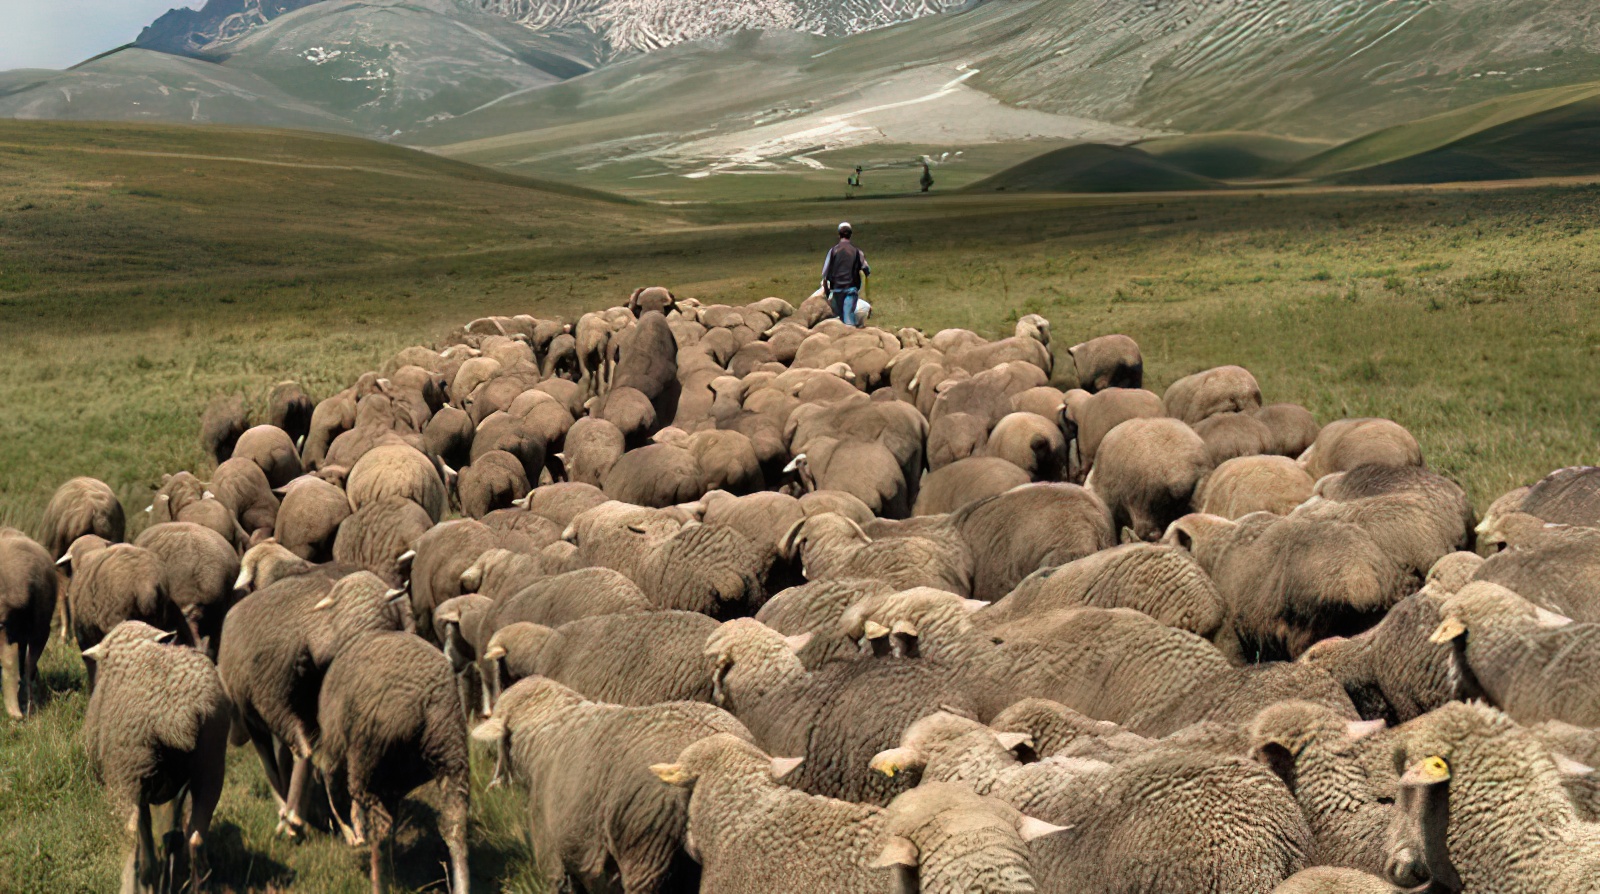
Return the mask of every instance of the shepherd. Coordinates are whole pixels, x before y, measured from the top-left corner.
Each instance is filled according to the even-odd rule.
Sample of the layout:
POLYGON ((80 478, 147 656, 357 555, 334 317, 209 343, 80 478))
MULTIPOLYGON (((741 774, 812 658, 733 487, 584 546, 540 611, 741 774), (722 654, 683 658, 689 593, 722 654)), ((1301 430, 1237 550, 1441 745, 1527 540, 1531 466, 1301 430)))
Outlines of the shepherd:
POLYGON ((829 250, 824 263, 822 287, 827 294, 830 306, 834 314, 848 326, 858 327, 856 306, 866 280, 870 275, 870 270, 863 253, 852 243, 853 229, 850 223, 844 222, 838 226, 839 242, 829 250))

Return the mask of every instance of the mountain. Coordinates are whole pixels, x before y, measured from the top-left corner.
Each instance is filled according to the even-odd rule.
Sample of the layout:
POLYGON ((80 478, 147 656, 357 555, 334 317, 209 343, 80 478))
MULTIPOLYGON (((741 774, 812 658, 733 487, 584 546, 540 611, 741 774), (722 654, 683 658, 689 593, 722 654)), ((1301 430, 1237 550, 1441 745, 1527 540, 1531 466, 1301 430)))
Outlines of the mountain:
POLYGON ((171 9, 145 28, 134 43, 140 48, 181 55, 200 55, 213 45, 241 36, 266 24, 278 16, 321 0, 208 0, 201 9, 183 8, 171 9))
POLYGON ((146 121, 171 123, 226 124, 322 130, 344 130, 348 123, 314 104, 298 99, 258 76, 198 60, 137 48, 120 50, 66 71, 23 70, 0 73, 0 117, 25 119, 146 121))
POLYGON ((681 0, 476 0, 481 7, 543 34, 581 28, 601 36, 614 54, 654 51, 666 46, 746 30, 794 30, 828 37, 854 34, 926 16, 959 10, 976 4, 980 0, 728 0, 711 3, 686 3, 681 0))

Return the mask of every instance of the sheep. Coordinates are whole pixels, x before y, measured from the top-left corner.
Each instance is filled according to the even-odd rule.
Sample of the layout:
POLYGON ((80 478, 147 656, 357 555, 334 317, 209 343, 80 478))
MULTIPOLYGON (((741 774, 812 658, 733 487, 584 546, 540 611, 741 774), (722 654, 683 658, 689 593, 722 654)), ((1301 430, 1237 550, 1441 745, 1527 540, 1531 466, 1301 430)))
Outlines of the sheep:
POLYGON ((1243 759, 1161 752, 1138 756, 1114 766, 1080 759, 1055 758, 1023 765, 1010 750, 1019 734, 1001 733, 969 719, 942 712, 924 717, 908 728, 899 747, 875 755, 871 766, 888 776, 909 773, 928 783, 954 783, 998 799, 1032 816, 1064 826, 1064 831, 1030 848, 1042 892, 1100 892, 1140 890, 1268 892, 1280 881, 1305 865, 1311 836, 1295 802, 1269 772, 1243 759))
POLYGON ((870 772, 868 764, 873 754, 896 743, 905 727, 923 715, 940 710, 960 711, 976 717, 982 709, 964 688, 969 684, 954 668, 933 661, 886 659, 867 662, 834 662, 808 672, 797 653, 808 637, 790 639, 749 618, 726 622, 705 641, 705 653, 715 661, 713 702, 731 711, 753 732, 757 742, 774 751, 803 755, 807 761, 793 783, 811 793, 884 805, 905 786, 870 772))
POLYGON ((794 768, 793 760, 770 758, 755 746, 727 733, 707 737, 685 748, 675 762, 652 765, 651 771, 668 784, 690 789, 688 835, 692 853, 704 867, 700 889, 707 894, 806 894, 817 891, 922 891, 935 894, 980 890, 994 894, 1032 894, 1036 889, 1027 861, 1026 842, 1062 830, 955 786, 930 786, 904 794, 887 809, 801 793, 778 782, 794 768))
POLYGON ((1160 397, 1152 392, 1138 388, 1109 387, 1092 393, 1077 389, 1064 393, 1060 416, 1061 425, 1069 441, 1076 445, 1078 481, 1093 468, 1099 447, 1108 433, 1123 422, 1137 418, 1159 418, 1166 415, 1160 397))
POLYGON ((454 674, 464 716, 487 717, 490 711, 489 696, 490 689, 486 682, 485 668, 480 664, 480 659, 487 647, 490 631, 486 630, 489 617, 495 606, 493 600, 477 594, 469 594, 445 600, 434 610, 435 629, 454 674))
POLYGON ((700 867, 685 853, 689 795, 681 789, 662 785, 649 767, 675 760, 689 745, 715 734, 728 734, 749 742, 751 736, 737 720, 719 708, 695 702, 675 702, 646 706, 620 706, 593 702, 553 680, 535 677, 518 682, 502 694, 488 720, 473 730, 472 737, 498 748, 497 771, 503 764, 528 787, 528 826, 534 857, 551 889, 558 889, 569 878, 588 891, 612 886, 631 894, 697 888, 700 867))
POLYGON ((283 430, 295 444, 301 443, 309 434, 315 403, 298 382, 286 381, 275 384, 268 395, 268 423, 283 430))
POLYGON ((501 540, 496 532, 479 522, 468 519, 459 519, 436 525, 430 528, 416 540, 409 572, 412 614, 419 635, 437 644, 444 642, 435 629, 432 619, 436 606, 462 593, 462 576, 487 552, 498 547, 501 540))
POLYGON ((1389 881, 1406 889, 1430 885, 1436 890, 1496 891, 1505 894, 1573 894, 1592 891, 1600 873, 1600 825, 1581 821, 1563 790, 1557 766, 1541 742, 1502 713, 1479 703, 1446 705, 1410 724, 1394 750, 1396 767, 1404 769, 1390 835, 1390 857, 1385 873, 1389 881))
POLYGON ((1069 348, 1068 353, 1077 387, 1092 393, 1114 387, 1136 389, 1142 387, 1143 373, 1143 361, 1139 346, 1130 336, 1118 334, 1095 337, 1069 348))
POLYGON ((491 667, 491 688, 498 692, 518 679, 535 674, 556 680, 594 700, 619 704, 640 705, 671 701, 713 702, 713 662, 705 653, 705 641, 719 626, 717 622, 697 612, 657 611, 596 616, 575 620, 554 629, 527 623, 514 623, 494 633, 482 656, 491 667))
POLYGON ((1326 706, 1288 700, 1265 709, 1250 725, 1251 754, 1281 777, 1296 798, 1310 826, 1314 843, 1311 853, 1312 861, 1321 865, 1340 866, 1376 873, 1385 869, 1387 855, 1387 830, 1391 817, 1391 806, 1382 800, 1382 791, 1367 775, 1357 752, 1359 740, 1386 727, 1383 721, 1351 721, 1326 706))
POLYGON ((1312 413, 1300 405, 1287 403, 1264 405, 1254 414, 1272 433, 1267 452, 1272 455, 1294 458, 1301 456, 1315 441, 1321 429, 1312 413))
POLYGON ((1470 500, 1458 485, 1435 473, 1419 467, 1369 464, 1321 478, 1314 489, 1317 497, 1290 514, 1295 517, 1332 519, 1351 522, 1367 531, 1409 574, 1420 581, 1440 558, 1453 552, 1472 549, 1474 542, 1474 515, 1470 500))
POLYGON ((258 531, 272 532, 280 505, 264 472, 254 461, 242 458, 224 460, 215 470, 206 491, 226 506, 247 533, 253 535, 258 531))
POLYGON ((835 658, 855 657, 857 644, 838 635, 839 623, 844 612, 852 605, 866 597, 893 592, 894 587, 881 581, 866 579, 845 579, 810 582, 781 591, 768 600, 754 616, 756 620, 787 637, 811 633, 811 639, 799 653, 807 667, 813 668, 835 658))
POLYGON ((1315 482, 1297 462, 1284 456, 1241 456, 1220 463, 1200 484, 1195 493, 1194 504, 1197 512, 1232 519, 1238 519, 1253 512, 1262 511, 1285 516, 1312 496, 1315 482))
POLYGON ((912 515, 925 516, 950 513, 972 502, 1008 491, 1014 487, 1029 483, 1031 479, 1028 472, 1005 458, 975 456, 957 460, 927 474, 923 481, 912 515))
POLYGON ((334 542, 333 557, 335 562, 357 566, 372 572, 397 587, 407 578, 417 542, 433 525, 426 511, 413 501, 397 496, 389 496, 364 505, 341 523, 334 542))
POLYGON ((1294 659, 1318 640, 1335 635, 1353 635, 1379 622, 1386 611, 1406 593, 1406 578, 1400 565, 1361 527, 1341 520, 1254 513, 1236 521, 1211 516, 1189 515, 1173 523, 1163 540, 1190 550, 1215 583, 1229 611, 1215 642, 1234 661, 1294 659))
POLYGON ((1499 584, 1546 609, 1581 622, 1600 623, 1600 530, 1574 526, 1547 526, 1538 522, 1538 536, 1523 544, 1490 556, 1472 575, 1472 579, 1499 584))
POLYGON ((1205 444, 1214 467, 1232 459, 1265 454, 1272 446, 1273 432, 1251 412, 1222 412, 1207 417, 1193 424, 1193 429, 1205 444))
POLYGON ((230 457, 250 459, 260 466, 270 485, 275 488, 283 486, 303 473, 302 461, 290 435, 276 425, 257 425, 240 435, 230 457))
POLYGON ((1400 600, 1375 627, 1349 638, 1331 637, 1314 644, 1297 660, 1325 670, 1340 682, 1364 719, 1384 719, 1394 725, 1409 721, 1449 702, 1483 696, 1475 680, 1461 673, 1451 646, 1429 642, 1441 620, 1439 599, 1427 590, 1400 600))
MULTIPOLYGON (((189 890, 197 892, 206 872, 205 848, 211 820, 223 788, 230 721, 229 703, 211 661, 192 649, 170 644, 173 635, 133 620, 118 625, 86 655, 100 669, 99 682, 90 698, 83 723, 84 750, 114 809, 126 818, 130 838, 123 874, 123 891, 178 890, 186 864, 189 890), (183 844, 163 855, 157 853, 151 807, 170 803, 172 830, 183 844)), ((175 846, 162 830, 163 847, 175 846)))
POLYGON ((1401 426, 1391 420, 1376 418, 1351 418, 1338 420, 1322 427, 1313 443, 1299 456, 1299 461, 1314 478, 1368 464, 1395 466, 1425 466, 1420 447, 1414 436, 1401 426))
POLYGON ((1544 523, 1584 527, 1600 527, 1600 515, 1595 500, 1600 473, 1595 466, 1577 466, 1554 471, 1533 485, 1515 489, 1496 500, 1478 527, 1478 533, 1485 543, 1505 543, 1501 525, 1511 516, 1528 516, 1544 523))
POLYGON ((411 633, 401 631, 360 634, 334 657, 321 684, 316 720, 321 734, 313 755, 317 768, 330 779, 330 790, 342 780, 352 802, 353 844, 364 837, 370 848, 370 875, 374 894, 380 893, 380 847, 389 833, 400 801, 415 787, 436 780, 443 795, 439 818, 440 832, 450 854, 449 890, 469 893, 467 830, 470 792, 470 771, 466 723, 457 703, 448 662, 436 649, 411 633))
POLYGON ((339 526, 352 512, 347 495, 341 488, 316 476, 306 475, 291 481, 285 488, 274 524, 272 538, 300 558, 314 562, 328 561, 332 556, 333 545, 339 526))
POLYGON ((149 550, 159 558, 166 593, 178 606, 192 629, 199 648, 214 661, 224 617, 235 600, 235 584, 240 572, 240 561, 232 546, 219 534, 202 526, 184 522, 171 522, 150 526, 136 538, 133 545, 149 550))
POLYGON ((988 725, 997 733, 1019 733, 1026 739, 1013 739, 1012 751, 1022 757, 1030 753, 1039 757, 1081 757, 1111 763, 1151 750, 1156 741, 1125 730, 1116 724, 1092 719, 1059 703, 1039 698, 1025 698, 1017 701, 996 715, 988 725))
POLYGON ((363 633, 401 629, 409 625, 409 606, 402 591, 392 589, 370 572, 359 572, 335 581, 321 575, 298 575, 271 584, 242 599, 226 616, 217 668, 238 722, 256 749, 279 807, 279 834, 301 835, 308 773, 318 732, 314 695, 326 670, 345 645, 363 633))
POLYGON ((1192 496, 1201 479, 1211 471, 1212 465, 1206 444, 1181 420, 1137 418, 1126 421, 1110 431, 1101 444, 1085 485, 1101 497, 1112 512, 1113 522, 1124 540, 1159 540, 1168 525, 1190 511, 1192 496))
POLYGON ((821 490, 839 490, 857 497, 877 515, 888 518, 903 518, 909 515, 915 499, 900 464, 890 450, 877 442, 845 440, 829 437, 815 437, 807 441, 803 452, 798 448, 784 472, 797 474, 806 491, 821 490))
POLYGON ((645 550, 641 563, 629 574, 659 609, 697 611, 719 619, 747 615, 759 608, 766 598, 764 582, 778 552, 771 545, 755 543, 729 526, 689 523, 665 540, 645 550))
MULTIPOLYGON (((74 637, 80 649, 86 652, 101 641, 113 628, 125 621, 141 621, 155 628, 176 633, 178 642, 191 646, 195 644, 194 635, 181 609, 171 597, 166 587, 166 572, 159 556, 149 550, 126 544, 111 544, 80 555, 72 554, 73 577, 68 590, 74 637)), ((97 670, 92 657, 85 660, 90 692, 97 686, 97 670)))
POLYGON ((1055 481, 1063 479, 1068 471, 1067 442, 1059 426, 1053 421, 1055 413, 1048 417, 1038 414, 1013 412, 1003 417, 990 433, 984 449, 987 455, 1008 460, 1027 472, 1031 481, 1055 481))
POLYGON ((936 541, 920 537, 902 537, 874 540, 853 521, 837 514, 825 512, 798 520, 792 525, 780 544, 780 555, 787 560, 800 559, 803 573, 808 580, 835 580, 851 578, 876 579, 899 588, 927 586, 963 593, 971 590, 967 576, 954 556, 936 541))
POLYGON ((49 640, 50 628, 58 597, 58 580, 47 549, 13 528, 0 526, 0 684, 7 714, 19 720, 43 702, 38 675, 38 661, 49 640))
POLYGON ((637 584, 619 572, 605 568, 585 568, 536 581, 496 603, 485 622, 488 634, 513 623, 526 622, 554 628, 574 620, 602 615, 652 611, 656 607, 637 584))
POLYGON ((94 535, 113 543, 124 541, 126 524, 122 505, 109 486, 95 478, 79 477, 65 482, 53 494, 40 519, 41 543, 56 561, 62 558, 75 540, 86 535, 94 535))
POLYGON ((1181 378, 1169 385, 1162 398, 1167 415, 1189 425, 1194 425, 1209 417, 1226 412, 1253 413, 1261 407, 1262 401, 1260 388, 1254 376, 1247 370, 1238 366, 1222 366, 1203 371, 1181 378))
POLYGON ((972 503, 954 512, 950 520, 966 543, 972 558, 972 597, 989 602, 998 600, 1036 570, 1065 564, 1116 544, 1111 514, 1100 498, 1087 489, 1073 484, 1035 483, 1015 488, 999 495, 972 503))
POLYGON ((931 472, 937 472, 960 460, 983 455, 986 449, 989 435, 989 425, 987 420, 967 413, 946 413, 929 426, 926 451, 928 467, 931 472))
POLYGON ((776 548, 791 525, 805 515, 799 500, 787 494, 766 491, 740 496, 736 496, 722 490, 711 490, 691 505, 703 523, 728 526, 758 544, 776 548))
POLYGON ((219 395, 209 400, 201 415, 200 444, 204 452, 219 465, 231 457, 236 443, 248 427, 243 398, 238 395, 223 396, 219 395))
POLYGON ((503 451, 490 451, 478 457, 476 462, 461 469, 455 482, 457 496, 462 513, 470 518, 481 519, 493 511, 510 508, 530 492, 531 486, 521 462, 515 457, 503 451))
POLYGON ((1076 608, 978 630, 972 623, 973 612, 955 596, 926 590, 869 598, 857 604, 840 620, 847 638, 865 635, 868 621, 887 636, 899 628, 902 636, 915 638, 915 647, 900 650, 956 665, 992 685, 984 694, 987 703, 1033 696, 1051 699, 1096 719, 1112 721, 1144 736, 1161 736, 1202 721, 1245 722, 1264 707, 1288 696, 1316 700, 1354 719, 1358 717, 1343 690, 1327 672, 1304 666, 1280 664, 1236 668, 1212 645, 1194 634, 1167 627, 1143 614, 1127 609, 1076 608))
POLYGON ((1128 544, 1095 553, 1059 567, 1043 569, 1024 579, 1011 593, 974 615, 973 622, 980 627, 997 625, 1048 611, 1078 606, 1125 607, 1144 612, 1162 623, 1211 639, 1222 624, 1225 606, 1213 583, 1188 551, 1154 544, 1128 544))
POLYGON ((1445 598, 1440 608, 1441 621, 1429 641, 1450 644, 1461 674, 1475 681, 1489 701, 1524 725, 1553 719, 1582 727, 1600 727, 1600 682, 1594 673, 1600 664, 1600 624, 1578 623, 1535 606, 1508 589, 1482 581, 1467 584, 1459 592, 1445 598))

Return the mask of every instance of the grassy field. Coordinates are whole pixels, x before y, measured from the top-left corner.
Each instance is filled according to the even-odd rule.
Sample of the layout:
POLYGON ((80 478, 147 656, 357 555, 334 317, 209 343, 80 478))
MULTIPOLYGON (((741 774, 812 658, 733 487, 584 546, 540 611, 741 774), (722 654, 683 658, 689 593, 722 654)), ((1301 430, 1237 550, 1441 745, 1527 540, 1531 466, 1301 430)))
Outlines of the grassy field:
MULTIPOLYGON (((1063 346, 1098 333, 1125 331, 1143 344, 1151 388, 1217 363, 1240 363, 1255 371, 1269 400, 1301 401, 1323 419, 1370 414, 1394 417, 1417 434, 1431 465, 1462 482, 1479 505, 1556 467, 1600 460, 1599 381, 1600 185, 1579 183, 1486 190, 1319 191, 1101 197, 972 195, 880 200, 629 205, 361 141, 281 133, 124 126, 0 123, 0 350, 9 362, 0 395, 0 522, 32 531, 53 487, 74 474, 97 475, 117 488, 137 526, 161 472, 201 467, 196 417, 208 396, 237 391, 260 403, 272 383, 293 376, 320 397, 407 344, 433 341, 474 316, 494 312, 569 316, 618 301, 636 286, 658 282, 705 301, 808 295, 835 222, 850 218, 878 274, 870 288, 876 323, 1003 333, 1020 313, 1045 313, 1063 346)), ((56 694, 41 716, 0 729, 0 892, 102 891, 115 886, 119 831, 91 778, 76 736, 84 705, 78 659, 57 643, 47 657, 47 684, 56 694)), ((363 857, 324 837, 297 846, 273 839, 274 812, 254 757, 236 750, 217 825, 220 890, 362 891, 363 857)), ((482 890, 535 891, 513 794, 478 792, 471 842, 482 890)), ((396 854, 403 890, 444 889, 424 796, 396 854)))

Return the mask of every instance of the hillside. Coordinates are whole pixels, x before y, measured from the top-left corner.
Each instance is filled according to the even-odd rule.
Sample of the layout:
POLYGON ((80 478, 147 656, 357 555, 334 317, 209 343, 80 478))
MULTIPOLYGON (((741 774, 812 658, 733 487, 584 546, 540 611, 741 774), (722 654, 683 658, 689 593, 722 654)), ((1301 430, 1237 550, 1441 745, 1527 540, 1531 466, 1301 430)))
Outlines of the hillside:
POLYGON ((1072 192, 1101 193, 1202 190, 1222 186, 1217 181, 1169 163, 1137 148, 1092 144, 1065 147, 1026 161, 967 187, 968 192, 1072 192))

